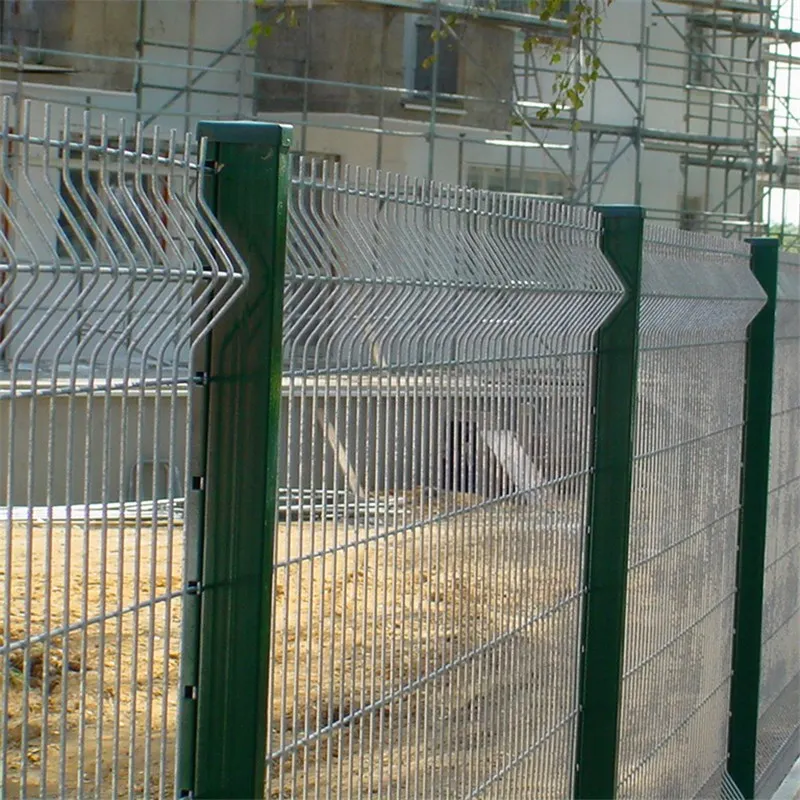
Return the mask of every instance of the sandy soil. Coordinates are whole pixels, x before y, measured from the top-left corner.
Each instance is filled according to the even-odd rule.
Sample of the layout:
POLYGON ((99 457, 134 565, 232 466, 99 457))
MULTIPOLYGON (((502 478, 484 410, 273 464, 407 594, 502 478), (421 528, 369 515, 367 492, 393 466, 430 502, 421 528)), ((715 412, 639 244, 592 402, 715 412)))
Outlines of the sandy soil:
POLYGON ((570 792, 579 610, 578 588, 582 548, 581 536, 563 525, 578 511, 538 504, 530 507, 499 503, 476 509, 477 498, 461 498, 460 509, 438 524, 410 526, 411 520, 430 516, 430 508, 370 524, 294 523, 279 536, 274 592, 271 754, 268 795, 274 797, 406 797, 413 798, 466 797, 483 785, 482 797, 558 797, 570 792))
MULTIPOLYGON (((352 521, 295 520, 279 526, 274 583, 272 687, 267 796, 274 798, 305 797, 465 797, 478 788, 482 797, 557 797, 570 792, 580 598, 577 592, 582 555, 581 535, 568 524, 577 521, 577 506, 488 504, 481 508, 477 497, 448 498, 440 507, 407 505, 395 515, 352 521), (413 523, 441 515, 439 522, 413 523)), ((84 790, 105 797, 172 792, 181 608, 178 600, 141 609, 137 621, 132 613, 50 640, 48 653, 41 643, 13 654, 9 687, 7 795, 18 794, 26 752, 26 796, 36 796, 45 780, 48 796, 58 793, 61 768, 69 794, 74 796, 82 773, 84 790), (25 707, 28 711, 27 749, 21 741, 25 707), (150 720, 150 754, 144 751, 150 720)), ((103 527, 73 525, 70 537, 69 620, 76 621, 135 603, 138 585, 140 601, 179 588, 183 529, 172 530, 174 570, 167 571, 168 529, 144 524, 139 538, 127 527, 121 549, 116 528, 108 528, 103 573, 103 527), (123 552, 123 580, 117 572, 123 552)), ((53 526, 48 570, 46 526, 36 525, 31 533, 31 635, 62 625, 67 534, 63 524, 53 526)), ((27 547, 25 525, 13 524, 10 640, 25 638, 27 547)), ((0 574, 0 609, 6 598, 5 571, 0 574)))
MULTIPOLYGON (((158 797, 159 788, 171 793, 174 765, 174 734, 180 641, 180 600, 147 605, 64 635, 58 635, 11 653, 6 731, 9 740, 4 789, 9 797, 17 795, 24 779, 24 796, 38 796, 43 782, 48 796, 59 794, 60 772, 69 795, 76 794, 82 774, 82 790, 104 797, 143 793, 146 783, 158 797), (165 775, 159 774, 162 754, 165 758, 165 775), (145 749, 152 766, 145 770, 145 749)), ((5 641, 18 641, 62 628, 64 621, 65 586, 69 586, 67 619, 72 623, 111 614, 179 589, 183 550, 181 526, 172 530, 173 568, 168 570, 170 535, 166 524, 143 523, 138 537, 135 526, 124 527, 122 543, 118 525, 72 524, 68 532, 65 524, 54 524, 50 535, 44 524, 33 525, 29 549, 26 524, 14 522, 12 529, 11 583, 9 592, 5 555, 0 555, 0 610, 10 596, 10 632, 6 632, 0 618, 0 633, 5 641), (26 596, 30 598, 30 630, 26 631, 26 596)), ((0 669, 0 703, 6 688, 0 669)))

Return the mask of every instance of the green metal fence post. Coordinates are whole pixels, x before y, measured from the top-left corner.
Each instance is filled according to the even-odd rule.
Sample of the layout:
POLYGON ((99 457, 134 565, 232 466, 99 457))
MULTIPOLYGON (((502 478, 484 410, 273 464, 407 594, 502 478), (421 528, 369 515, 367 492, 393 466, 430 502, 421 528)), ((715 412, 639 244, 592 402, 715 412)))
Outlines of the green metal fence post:
POLYGON ((767 294, 767 303, 750 324, 747 338, 742 468, 740 493, 741 501, 738 542, 737 589, 735 612, 729 730, 728 772, 745 798, 755 798, 756 766, 756 748, 759 700, 763 589, 768 503, 775 325, 779 243, 777 239, 753 239, 751 243, 751 270, 767 294))
POLYGON ((626 582, 633 465, 633 438, 635 417, 644 212, 640 207, 612 206, 599 209, 603 216, 602 249, 624 284, 627 297, 600 330, 596 360, 594 401, 596 414, 593 438, 593 473, 589 503, 589 543, 587 553, 587 591, 583 614, 584 631, 580 681, 581 702, 578 729, 575 797, 579 800, 606 800, 615 794, 620 697, 624 636, 626 582))
POLYGON ((220 223, 248 266, 250 283, 212 333, 209 348, 206 473, 192 478, 204 497, 199 666, 196 687, 185 687, 184 699, 196 699, 196 726, 193 797, 202 798, 251 798, 264 796, 272 566, 278 448, 278 422, 281 394, 281 337, 290 129, 279 125, 247 122, 210 122, 199 124, 198 135, 208 139, 208 158, 215 171, 205 196, 220 223))

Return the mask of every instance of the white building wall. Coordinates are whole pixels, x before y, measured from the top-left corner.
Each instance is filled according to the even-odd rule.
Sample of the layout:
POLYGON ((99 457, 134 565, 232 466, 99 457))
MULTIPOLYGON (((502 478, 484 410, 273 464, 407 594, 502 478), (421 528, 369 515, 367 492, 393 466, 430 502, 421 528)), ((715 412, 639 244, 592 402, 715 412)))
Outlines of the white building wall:
POLYGON ((252 3, 245 0, 191 0, 184 2, 169 0, 149 0, 145 3, 143 66, 141 78, 142 107, 147 118, 157 114, 159 126, 193 132, 199 120, 204 119, 249 117, 252 106, 252 59, 247 59, 249 34, 255 16, 252 3))

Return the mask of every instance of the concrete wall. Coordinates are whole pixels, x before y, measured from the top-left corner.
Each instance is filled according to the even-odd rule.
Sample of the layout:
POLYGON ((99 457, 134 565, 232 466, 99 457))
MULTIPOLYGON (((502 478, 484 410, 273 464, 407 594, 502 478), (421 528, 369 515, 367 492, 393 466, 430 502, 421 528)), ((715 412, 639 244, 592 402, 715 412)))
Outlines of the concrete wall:
MULTIPOLYGON (((470 402, 468 411, 457 397, 398 398, 381 396, 302 399, 284 396, 281 412, 279 483, 281 487, 378 493, 424 486, 492 496, 515 489, 514 478, 504 468, 512 464, 511 452, 489 450, 482 432, 489 428, 513 433, 526 455, 525 482, 539 483, 586 470, 588 431, 573 398, 565 393, 557 398, 538 398, 534 409, 497 418, 498 396, 481 403, 470 402)), ((53 505, 130 501, 136 499, 134 473, 142 469, 142 499, 152 499, 152 464, 165 463, 168 469, 157 467, 156 498, 166 498, 168 476, 178 497, 183 495, 187 429, 187 396, 180 391, 173 401, 167 389, 160 397, 148 392, 140 403, 134 389, 125 399, 117 391, 107 401, 101 396, 18 397, 12 402, 8 396, 8 385, 0 383, 0 430, 14 432, 0 438, 0 506, 53 505), (32 424, 34 432, 32 449, 28 440, 32 424)), ((511 397, 507 408, 517 408, 511 397)))
POLYGON ((71 68, 75 71, 58 76, 28 74, 25 79, 34 83, 38 80, 89 89, 128 90, 133 87, 134 63, 93 60, 87 59, 83 54, 134 59, 137 34, 137 2, 133 0, 20 0, 18 14, 6 13, 4 42, 23 44, 30 48, 27 58, 34 61, 37 49, 66 51, 64 55, 42 54, 38 60, 44 65, 71 68))
MULTIPOLYGON (((103 396, 58 396, 53 401, 47 396, 25 397, 21 391, 13 402, 8 398, 8 384, 0 383, 0 458, 0 505, 45 505, 49 498, 52 506, 79 504, 86 500, 90 503, 128 501, 135 497, 129 489, 133 471, 138 463, 142 464, 144 482, 142 498, 152 498, 150 468, 145 462, 169 461, 170 447, 174 452, 178 496, 183 494, 183 467, 186 444, 186 397, 179 397, 175 404, 176 426, 170 427, 171 398, 148 395, 139 404, 135 390, 125 400, 117 393, 106 402, 103 396), (28 440, 32 425, 34 433, 32 448, 28 440), (138 424, 141 415, 140 440, 138 424), (11 493, 8 497, 9 477, 11 493)), ((159 474, 156 495, 166 497, 165 478, 159 474)))

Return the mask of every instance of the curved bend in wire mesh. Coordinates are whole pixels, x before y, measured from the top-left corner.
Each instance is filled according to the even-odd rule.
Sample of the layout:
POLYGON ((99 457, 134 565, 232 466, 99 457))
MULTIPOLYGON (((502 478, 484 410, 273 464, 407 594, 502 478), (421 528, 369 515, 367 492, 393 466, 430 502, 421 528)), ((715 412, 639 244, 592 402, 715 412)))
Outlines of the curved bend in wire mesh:
POLYGON ((681 796, 718 796, 724 785, 738 522, 746 327, 765 301, 765 294, 750 271, 748 247, 741 243, 647 224, 644 243, 634 473, 620 741, 619 791, 620 797, 681 796))
POLYGON ((188 350, 246 282, 248 271, 205 206, 200 185, 203 177, 192 136, 177 140, 174 132, 162 137, 158 129, 146 141, 140 128, 128 131, 124 122, 111 127, 106 119, 66 112, 58 121, 46 105, 40 130, 33 130, 30 102, 21 110, 22 130, 14 130, 10 98, 5 97, 0 118, 0 183, 4 191, 0 197, 3 294, 0 309, 0 365, 22 371, 58 365, 59 370, 88 374, 102 368, 117 372, 162 364, 187 364, 188 350), (196 284, 203 284, 202 293, 191 293, 196 284))
POLYGON ((49 106, 35 123, 31 104, 16 108, 5 97, 0 110, 0 779, 3 797, 171 795, 173 785, 184 540, 181 508, 185 484, 190 399, 187 388, 191 352, 247 283, 247 270, 203 202, 203 143, 134 129, 86 114, 56 116, 49 106))
POLYGON ((679 230, 646 223, 644 237, 642 288, 643 299, 641 325, 645 349, 649 340, 657 331, 668 337, 689 336, 719 336, 723 330, 729 330, 733 336, 742 338, 749 322, 765 301, 765 294, 749 270, 750 252, 746 243, 726 238, 679 230))
POLYGON ((797 532, 800 528, 800 444, 797 433, 800 428, 800 259, 797 254, 780 253, 776 317, 768 520, 764 583, 761 670, 757 748, 757 775, 760 781, 768 779, 770 772, 790 765, 800 754, 800 721, 796 710, 800 707, 800 543, 797 532))
POLYGON ((621 299, 621 286, 599 250, 600 220, 592 211, 298 160, 290 197, 284 329, 284 372, 281 482, 284 495, 275 553, 269 766, 270 796, 551 796, 571 793, 577 708, 577 669, 591 419, 591 368, 597 330, 621 299))

